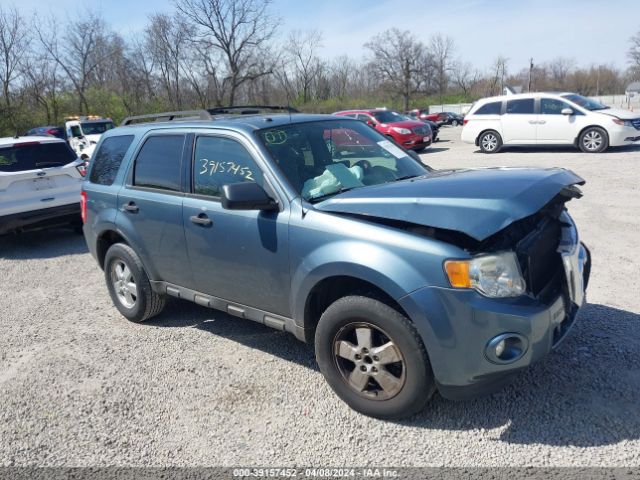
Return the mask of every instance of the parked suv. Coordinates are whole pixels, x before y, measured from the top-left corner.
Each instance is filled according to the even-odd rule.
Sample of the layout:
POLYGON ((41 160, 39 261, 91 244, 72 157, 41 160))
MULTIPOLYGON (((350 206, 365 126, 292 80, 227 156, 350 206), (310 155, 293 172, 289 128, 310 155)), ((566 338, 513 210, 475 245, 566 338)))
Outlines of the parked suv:
POLYGON ((584 152, 591 153, 599 153, 611 146, 629 145, 640 140, 640 114, 629 111, 607 107, 591 99, 572 93, 553 94, 549 93, 531 93, 488 98, 476 102, 465 117, 461 138, 465 143, 475 143, 483 153, 497 153, 503 146, 514 145, 574 145, 584 152))
POLYGON ((161 312, 167 296, 183 299, 294 334, 300 340, 314 343, 319 368, 337 395, 357 411, 380 418, 398 418, 421 410, 436 389, 447 398, 464 398, 495 390, 518 371, 545 356, 565 338, 583 301, 591 261, 565 203, 580 196, 581 177, 565 169, 511 169, 433 170, 360 121, 344 117, 300 114, 211 117, 203 111, 195 119, 179 120, 172 114, 159 114, 174 121, 158 122, 148 116, 124 120, 125 125, 103 134, 82 189, 84 232, 89 249, 104 273, 108 291, 117 309, 130 321, 142 322, 161 312))
POLYGON ((407 149, 421 151, 428 147, 432 142, 432 133, 430 128, 422 122, 412 120, 408 120, 398 113, 384 109, 373 109, 371 110, 353 110, 336 112, 334 115, 351 117, 359 120, 367 124, 386 136, 393 139, 398 144, 407 149))
POLYGON ((79 230, 81 226, 80 211, 80 189, 85 171, 85 162, 79 159, 65 141, 51 136, 31 136, 15 138, 0 138, 0 234, 60 225, 69 225, 79 230))

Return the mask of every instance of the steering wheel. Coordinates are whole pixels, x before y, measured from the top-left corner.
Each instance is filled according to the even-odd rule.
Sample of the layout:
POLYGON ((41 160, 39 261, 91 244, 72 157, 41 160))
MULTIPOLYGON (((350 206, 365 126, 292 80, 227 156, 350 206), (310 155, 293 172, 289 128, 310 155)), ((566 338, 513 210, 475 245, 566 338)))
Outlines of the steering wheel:
POLYGON ((352 166, 359 166, 362 170, 364 174, 368 173, 372 167, 371 163, 367 160, 361 160, 357 162, 352 166))

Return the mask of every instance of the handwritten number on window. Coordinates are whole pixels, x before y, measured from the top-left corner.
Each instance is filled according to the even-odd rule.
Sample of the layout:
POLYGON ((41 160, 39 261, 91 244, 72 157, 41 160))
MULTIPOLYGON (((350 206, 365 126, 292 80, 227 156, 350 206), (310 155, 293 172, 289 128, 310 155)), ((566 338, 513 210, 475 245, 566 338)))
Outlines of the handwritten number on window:
POLYGON ((201 170, 199 171, 199 175, 207 175, 211 176, 216 173, 225 173, 225 172, 240 176, 247 180, 254 181, 253 173, 249 167, 242 167, 234 162, 232 161, 225 162, 221 161, 219 162, 206 159, 201 159, 201 170))

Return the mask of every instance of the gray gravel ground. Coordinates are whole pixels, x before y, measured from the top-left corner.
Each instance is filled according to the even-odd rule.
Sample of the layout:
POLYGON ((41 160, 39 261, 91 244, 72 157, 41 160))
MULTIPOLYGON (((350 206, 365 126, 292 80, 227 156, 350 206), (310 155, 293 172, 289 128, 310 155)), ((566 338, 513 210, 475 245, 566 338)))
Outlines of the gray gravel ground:
POLYGON ((434 167, 509 165, 565 166, 586 178, 585 197, 570 206, 594 257, 589 299, 578 324, 560 350, 521 374, 512 385, 494 396, 470 402, 450 402, 436 396, 425 412, 402 422, 382 422, 352 412, 329 390, 316 366, 312 349, 288 335, 185 302, 171 301, 163 314, 144 326, 129 323, 112 307, 101 273, 88 253, 83 238, 63 230, 0 238, 0 267, 3 289, 0 306, 0 465, 96 466, 119 465, 245 465, 530 466, 640 466, 640 260, 640 146, 591 156, 568 149, 542 150, 514 150, 486 156, 459 142, 459 128, 444 128, 443 140, 422 157, 434 167))

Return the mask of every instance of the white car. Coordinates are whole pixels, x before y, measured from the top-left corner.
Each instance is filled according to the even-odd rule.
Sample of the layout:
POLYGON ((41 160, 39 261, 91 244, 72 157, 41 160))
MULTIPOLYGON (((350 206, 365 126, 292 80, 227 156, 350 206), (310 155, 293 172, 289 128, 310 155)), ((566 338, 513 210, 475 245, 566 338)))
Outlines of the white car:
POLYGON ((483 153, 497 153, 503 146, 514 145, 573 145, 585 152, 594 153, 602 152, 610 146, 621 146, 640 141, 640 115, 630 111, 610 108, 588 98, 572 93, 530 93, 486 98, 475 103, 464 119, 464 125, 461 135, 462 141, 478 145, 483 153))
POLYGON ((53 226, 69 225, 77 230, 81 227, 80 207, 81 195, 81 186, 86 170, 86 162, 78 158, 66 141, 50 136, 29 136, 0 138, 0 235, 15 232, 53 226))

